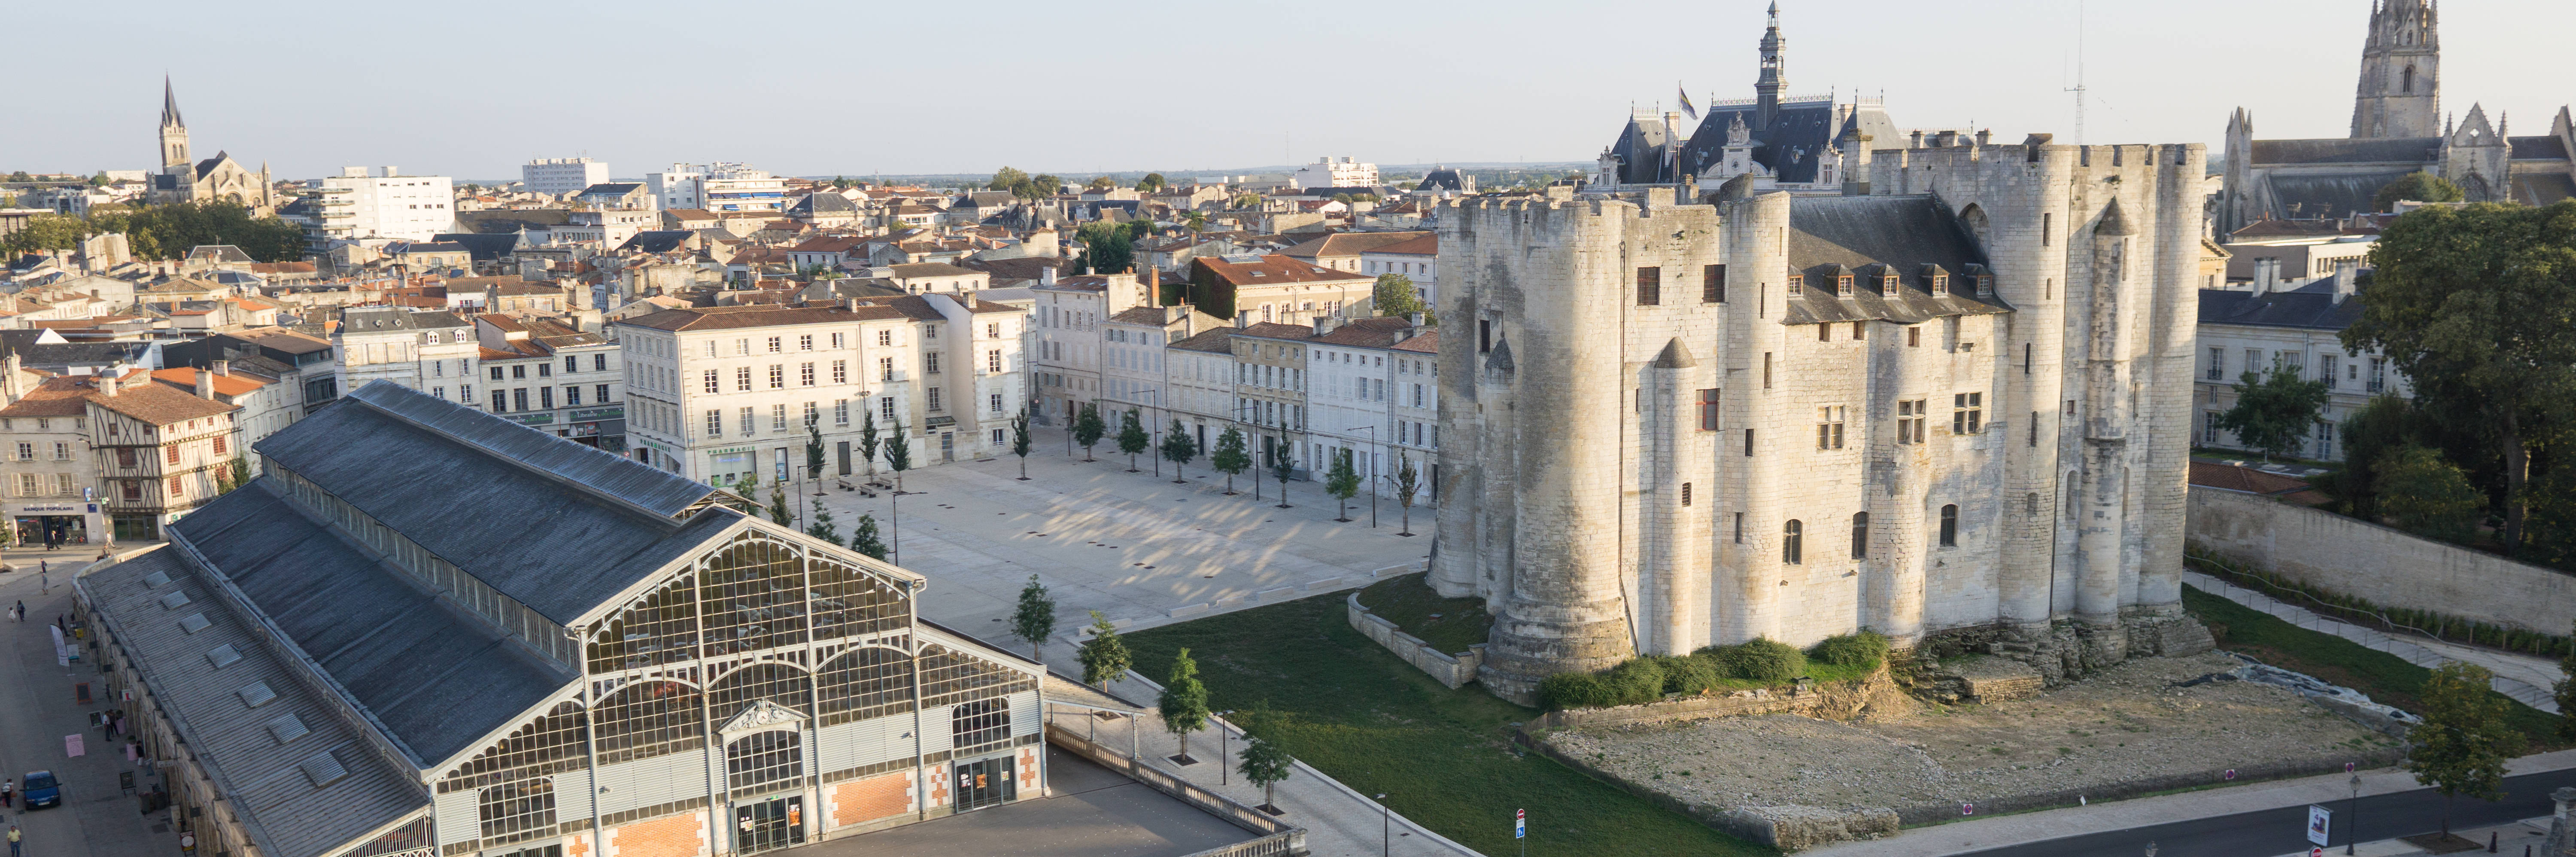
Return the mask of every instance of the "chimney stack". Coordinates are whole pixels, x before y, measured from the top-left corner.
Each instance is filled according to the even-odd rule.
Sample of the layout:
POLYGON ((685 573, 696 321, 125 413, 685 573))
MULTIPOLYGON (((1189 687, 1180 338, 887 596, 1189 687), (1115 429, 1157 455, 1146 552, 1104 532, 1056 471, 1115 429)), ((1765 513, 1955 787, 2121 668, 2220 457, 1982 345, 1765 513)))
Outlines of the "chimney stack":
POLYGON ((1057 284, 1057 266, 1049 265, 1041 267, 1039 282, 1040 287, 1051 287, 1057 284))
POLYGON ((195 392, 198 397, 211 400, 215 398, 213 386, 213 373, 209 370, 200 368, 195 373, 195 392))
POLYGON ((2338 305, 2357 293, 2357 271, 2360 260, 2356 258, 2336 259, 2332 276, 2333 288, 2333 302, 2338 305))
POLYGON ((1235 319, 1235 327, 1239 330, 1248 328, 1250 311, 1246 310, 1239 310, 1235 319))
POLYGON ((1421 312, 1416 312, 1408 314, 1407 318, 1409 326, 1413 328, 1422 328, 1425 324, 1425 314, 1421 312))
POLYGON ((2267 294, 2275 290, 2278 278, 2280 259, 2271 257, 2254 259, 2255 270, 2252 291, 2256 294, 2267 294))

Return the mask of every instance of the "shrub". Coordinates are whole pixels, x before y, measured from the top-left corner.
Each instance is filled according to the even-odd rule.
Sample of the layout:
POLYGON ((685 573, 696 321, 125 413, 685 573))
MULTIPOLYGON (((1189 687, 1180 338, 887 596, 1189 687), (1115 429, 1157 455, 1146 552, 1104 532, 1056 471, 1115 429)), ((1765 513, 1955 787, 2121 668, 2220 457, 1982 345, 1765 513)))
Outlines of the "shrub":
POLYGON ((1726 674, 1732 677, 1761 682, 1783 682, 1799 676, 1805 669, 1805 658, 1800 651, 1783 643, 1763 638, 1757 638, 1748 642, 1731 646, 1714 646, 1700 650, 1722 665, 1726 674))
POLYGON ((1571 709, 1616 705, 1615 696, 1599 674, 1568 672, 1548 676, 1541 681, 1539 689, 1544 705, 1553 709, 1571 709))
POLYGON ((1861 633, 1831 636, 1811 647, 1806 654, 1815 661, 1840 666, 1873 669, 1885 660, 1890 648, 1887 638, 1870 630, 1861 633))
POLYGON ((1620 664, 1605 672, 1605 680, 1619 700, 1614 705, 1640 704, 1658 699, 1664 691, 1665 674, 1660 664, 1652 657, 1640 657, 1620 664))
POLYGON ((1713 659, 1693 655, 1656 658, 1664 674, 1663 693, 1698 694, 1723 680, 1723 668, 1713 659))

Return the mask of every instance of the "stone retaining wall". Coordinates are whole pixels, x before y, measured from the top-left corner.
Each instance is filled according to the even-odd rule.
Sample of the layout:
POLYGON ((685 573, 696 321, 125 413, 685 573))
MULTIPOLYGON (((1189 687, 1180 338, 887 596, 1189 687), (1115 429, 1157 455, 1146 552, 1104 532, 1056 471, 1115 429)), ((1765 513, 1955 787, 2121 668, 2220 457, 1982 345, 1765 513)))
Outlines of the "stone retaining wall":
POLYGON ((1475 679, 1484 656, 1485 644, 1472 644, 1467 652, 1452 654, 1440 652, 1421 639, 1402 632, 1394 623, 1373 613, 1360 603, 1357 590, 1346 596, 1349 622, 1354 628, 1406 661, 1421 669, 1448 688, 1456 689, 1475 679))
POLYGON ((2187 535, 2192 542, 2231 561, 2265 570, 2311 587, 2388 606, 2437 611, 2453 616, 2549 633, 2565 633, 2567 617, 2576 614, 2576 576, 2424 538, 2384 526, 2254 495, 2195 486, 2190 489, 2187 535))

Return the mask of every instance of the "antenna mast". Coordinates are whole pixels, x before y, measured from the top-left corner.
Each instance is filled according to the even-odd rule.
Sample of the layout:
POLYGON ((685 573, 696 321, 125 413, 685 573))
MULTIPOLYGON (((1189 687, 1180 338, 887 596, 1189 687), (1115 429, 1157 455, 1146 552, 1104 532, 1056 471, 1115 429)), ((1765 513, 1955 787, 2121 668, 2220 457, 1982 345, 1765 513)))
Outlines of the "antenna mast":
POLYGON ((2084 81, 2084 1, 2078 0, 2078 48, 2076 54, 2076 86, 2063 90, 2075 94, 2075 124, 2074 143, 2080 146, 2085 144, 2085 113, 2086 87, 2084 81))

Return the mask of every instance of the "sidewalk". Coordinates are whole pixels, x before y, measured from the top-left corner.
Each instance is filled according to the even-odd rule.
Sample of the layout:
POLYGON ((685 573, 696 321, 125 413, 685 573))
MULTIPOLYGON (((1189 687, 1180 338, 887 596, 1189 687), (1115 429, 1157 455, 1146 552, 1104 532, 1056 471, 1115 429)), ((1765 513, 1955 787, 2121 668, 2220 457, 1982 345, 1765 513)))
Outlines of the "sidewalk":
MULTIPOLYGON (((2335 773, 2258 785, 2214 789, 1977 820, 1906 830, 1895 836, 1873 841, 1844 843, 1800 853, 1820 857, 1939 857, 2014 845, 2241 813, 2255 810, 2331 803, 2351 798, 2350 774, 2335 773)), ((2370 796, 2422 789, 2411 774, 2395 768, 2361 772, 2360 796, 2370 796)), ((2507 763, 2508 775, 2576 769, 2576 749, 2517 758, 2507 763)), ((2376 852, 2383 855, 2410 854, 2411 850, 2376 852)))
MULTIPOLYGON (((1393 814, 1367 795, 1358 794, 1299 760, 1293 773, 1273 788, 1275 806, 1285 811, 1280 819, 1307 829, 1310 853, 1316 857, 1366 857, 1385 854, 1413 857, 1475 857, 1477 853, 1393 814)), ((1251 807, 1262 804, 1262 790, 1226 768, 1240 762, 1233 754, 1243 747, 1242 731, 1214 716, 1208 729, 1192 735, 1191 755, 1198 763, 1184 766, 1167 758, 1179 752, 1179 743, 1152 711, 1161 686, 1131 671, 1126 681, 1111 685, 1115 694, 1149 709, 1143 717, 1102 720, 1085 715, 1049 713, 1060 727, 1079 731, 1096 730, 1099 743, 1115 749, 1129 748, 1131 728, 1134 745, 1148 764, 1251 807), (1220 754, 1219 734, 1228 749, 1220 754)))
MULTIPOLYGON (((2505 825, 2471 828, 2454 828, 2455 834, 2481 844, 2489 842, 2492 834, 2499 855, 2521 855, 2527 847, 2535 852, 2545 841, 2551 819, 2546 816, 2505 825)), ((2359 843, 2355 848, 2355 857, 2413 857, 2432 853, 2398 838, 2359 843)), ((2310 851, 2303 850, 2282 854, 2277 857, 2308 857, 2310 851)), ((2341 855, 2344 847, 2340 845, 2326 849, 2328 854, 2341 855)))
MULTIPOLYGON (((0 574, 0 603, 26 602, 28 617, 24 623, 0 621, 0 704, 0 773, 14 780, 35 769, 56 771, 64 785, 64 806, 27 812, 21 803, 0 814, 24 829, 28 857, 159 857, 180 853, 169 809, 139 814, 136 799, 119 792, 118 773, 134 772, 138 791, 149 791, 159 774, 124 762, 119 740, 103 740, 99 729, 88 725, 88 713, 117 705, 103 697, 105 684, 94 655, 85 651, 82 660, 67 667, 57 664, 48 627, 54 616, 71 612, 71 578, 98 555, 101 545, 75 545, 63 551, 7 551, 5 561, 24 570, 0 574), (40 558, 52 566, 50 593, 41 593, 36 564, 40 558), (84 755, 68 758, 65 737, 82 734, 84 755), (75 683, 88 683, 94 700, 84 705, 75 699, 75 683)), ((125 544, 121 551, 145 545, 125 544)))
POLYGON ((2560 713, 2551 689, 2562 676, 2556 662, 2541 658, 2507 653, 2484 648, 2410 636, 2398 637, 2373 629, 2318 615, 2293 604, 2282 602, 2258 591, 2235 585, 2201 573, 2185 570, 2183 583, 2309 630, 2331 634, 2431 669, 2455 660, 2468 661, 2493 672, 2492 689, 2531 707, 2552 714, 2560 713))

